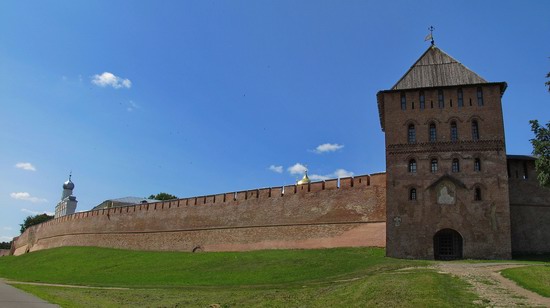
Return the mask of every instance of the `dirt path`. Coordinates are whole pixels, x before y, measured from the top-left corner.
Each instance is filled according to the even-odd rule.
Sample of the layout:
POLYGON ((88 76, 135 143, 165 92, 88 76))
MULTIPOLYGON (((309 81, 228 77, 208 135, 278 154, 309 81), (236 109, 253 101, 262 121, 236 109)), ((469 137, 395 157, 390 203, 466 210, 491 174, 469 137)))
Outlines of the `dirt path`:
POLYGON ((499 263, 481 263, 475 264, 467 263, 441 262, 436 265, 436 269, 443 273, 448 273, 459 277, 472 285, 474 289, 474 291, 483 299, 478 303, 486 307, 513 307, 517 306, 530 307, 550 307, 550 298, 546 298, 519 286, 514 282, 503 277, 499 272, 505 269, 526 266, 525 264, 499 263))

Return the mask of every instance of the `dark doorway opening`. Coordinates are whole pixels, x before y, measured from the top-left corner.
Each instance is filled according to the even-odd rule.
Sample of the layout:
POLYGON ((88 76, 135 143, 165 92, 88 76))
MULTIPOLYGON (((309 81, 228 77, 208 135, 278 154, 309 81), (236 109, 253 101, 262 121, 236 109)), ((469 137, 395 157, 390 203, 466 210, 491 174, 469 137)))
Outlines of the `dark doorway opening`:
POLYGON ((463 240, 461 235, 457 231, 450 229, 442 229, 435 234, 433 239, 434 243, 434 258, 437 260, 451 260, 462 259, 462 254, 463 240))

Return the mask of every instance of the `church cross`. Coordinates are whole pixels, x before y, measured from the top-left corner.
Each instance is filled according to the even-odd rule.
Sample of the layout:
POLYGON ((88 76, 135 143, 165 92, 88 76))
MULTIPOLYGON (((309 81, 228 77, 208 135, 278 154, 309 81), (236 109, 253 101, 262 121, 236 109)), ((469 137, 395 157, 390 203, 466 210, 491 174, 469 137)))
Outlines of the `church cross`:
POLYGON ((432 26, 431 26, 427 29, 431 32, 430 33, 427 37, 426 40, 431 40, 431 45, 433 46, 435 44, 433 36, 433 30, 434 30, 436 29, 432 26))

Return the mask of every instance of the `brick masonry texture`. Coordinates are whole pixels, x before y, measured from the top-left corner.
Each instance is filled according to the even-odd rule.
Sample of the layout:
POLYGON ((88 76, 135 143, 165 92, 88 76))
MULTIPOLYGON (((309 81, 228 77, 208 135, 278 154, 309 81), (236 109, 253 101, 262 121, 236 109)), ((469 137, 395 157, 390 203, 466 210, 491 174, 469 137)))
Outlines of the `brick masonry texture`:
POLYGON ((420 89, 401 91, 386 91, 378 95, 383 101, 386 142, 387 187, 387 255, 392 257, 434 259, 434 236, 439 230, 450 229, 457 231, 463 239, 463 258, 489 258, 506 259, 511 257, 510 222, 507 169, 501 103, 501 86, 497 84, 482 85, 484 100, 483 106, 477 106, 477 86, 463 86, 464 106, 458 107, 457 94, 459 87, 448 87, 441 89, 427 88, 422 90, 425 96, 424 110, 418 105, 420 89), (438 185, 454 187, 455 201, 451 204, 437 204, 438 185), (472 121, 478 121, 480 135, 478 140, 472 140, 472 121), (429 141, 429 124, 436 124, 437 141, 429 141), (412 144, 408 139, 408 125, 414 125, 416 137, 412 144), (451 140, 451 122, 457 125, 458 137, 456 141, 451 140), (460 172, 453 172, 451 168, 453 159, 459 160, 460 172), (444 104, 440 109, 438 101, 438 90, 443 90, 444 104), (411 160, 415 160, 417 165, 416 172, 409 172, 408 165, 411 160), (477 187, 481 190, 482 200, 474 200, 474 191, 477 187), (474 171, 474 161, 477 157, 481 162, 481 171, 474 171), (408 107, 404 111, 401 106, 401 97, 404 93, 408 107), (432 159, 437 159, 437 172, 430 171, 432 159), (416 200, 410 200, 409 191, 416 188, 416 200))
POLYGON ((516 254, 533 254, 550 253, 550 189, 540 187, 537 181, 534 160, 529 160, 509 159, 508 164, 510 192, 511 227, 512 233, 512 251, 516 254))
POLYGON ((14 241, 15 256, 26 252, 62 246, 93 246, 148 250, 181 251, 234 251, 263 249, 349 247, 356 246, 385 246, 385 173, 341 179, 338 187, 338 180, 312 183, 308 185, 294 185, 283 187, 252 190, 191 198, 148 204, 83 212, 59 218, 30 228, 14 241))

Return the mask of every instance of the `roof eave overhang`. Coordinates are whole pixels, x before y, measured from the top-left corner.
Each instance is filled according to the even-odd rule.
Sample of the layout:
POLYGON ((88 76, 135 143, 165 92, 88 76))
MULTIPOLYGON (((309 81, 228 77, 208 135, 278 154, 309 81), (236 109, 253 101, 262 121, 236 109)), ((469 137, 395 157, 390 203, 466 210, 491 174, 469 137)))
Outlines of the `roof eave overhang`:
POLYGON ((450 88, 465 87, 485 86, 488 85, 499 85, 500 87, 501 92, 501 96, 503 95, 507 88, 507 83, 505 82, 487 82, 485 83, 462 84, 456 85, 437 86, 429 87, 408 88, 404 89, 397 89, 383 90, 378 92, 377 96, 378 96, 382 93, 390 93, 410 91, 414 91, 434 89, 450 88))
POLYGON ((379 91, 377 94, 377 102, 379 114, 379 117, 381 128, 382 131, 385 132, 384 110, 384 97, 383 95, 384 91, 379 91))

